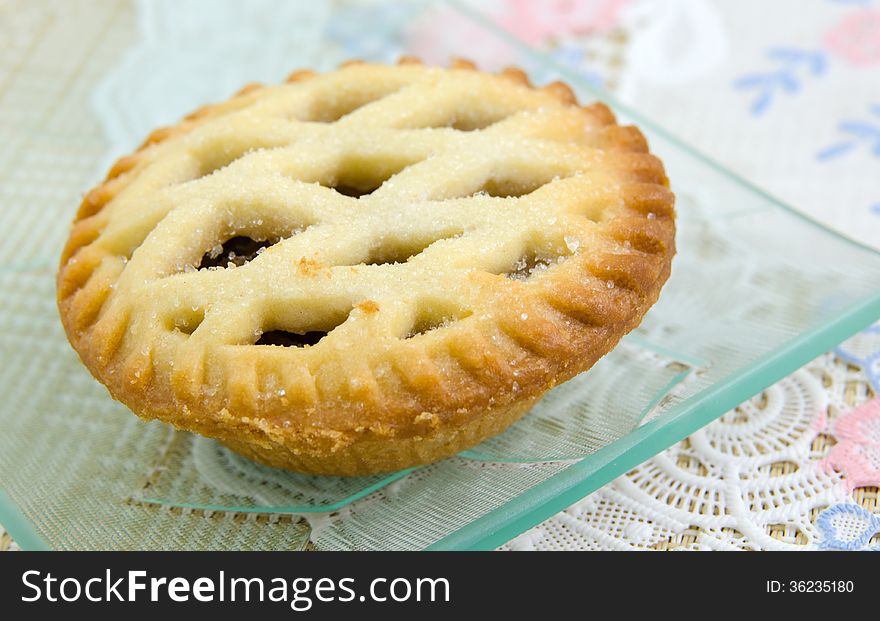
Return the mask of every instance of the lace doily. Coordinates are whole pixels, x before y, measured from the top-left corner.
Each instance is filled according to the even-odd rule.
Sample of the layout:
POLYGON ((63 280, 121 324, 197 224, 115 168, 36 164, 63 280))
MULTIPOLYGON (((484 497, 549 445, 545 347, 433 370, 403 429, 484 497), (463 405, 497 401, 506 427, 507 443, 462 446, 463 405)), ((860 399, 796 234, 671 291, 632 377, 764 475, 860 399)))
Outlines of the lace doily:
POLYGON ((510 550, 606 549, 703 550, 880 549, 880 514, 877 495, 880 484, 880 398, 875 397, 874 378, 860 363, 880 357, 880 326, 874 326, 761 393, 696 433, 502 547, 510 550))

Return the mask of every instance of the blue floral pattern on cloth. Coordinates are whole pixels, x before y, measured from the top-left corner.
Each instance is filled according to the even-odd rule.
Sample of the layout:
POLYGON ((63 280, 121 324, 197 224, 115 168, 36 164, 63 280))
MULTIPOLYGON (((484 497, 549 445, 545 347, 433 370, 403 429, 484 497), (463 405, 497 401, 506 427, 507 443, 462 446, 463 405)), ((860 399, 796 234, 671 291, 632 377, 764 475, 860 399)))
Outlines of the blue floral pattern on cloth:
POLYGON ((734 82, 734 87, 739 90, 747 90, 756 94, 751 105, 751 113, 755 116, 761 115, 769 109, 776 95, 781 93, 794 94, 800 91, 804 78, 821 76, 826 72, 828 64, 826 54, 821 50, 789 48, 771 48, 766 55, 776 67, 771 70, 744 75, 734 82))
MULTIPOLYGON (((834 353, 842 359, 863 369, 866 374, 875 393, 880 393, 880 324, 875 324, 854 337, 835 348, 834 353)), ((880 208, 877 213, 880 215, 880 208)))
MULTIPOLYGON (((792 96, 806 89, 808 81, 827 75, 825 90, 839 88, 840 73, 850 71, 870 71, 863 79, 872 80, 880 63, 880 10, 874 9, 872 0, 830 0, 830 4, 836 4, 846 9, 839 20, 831 22, 824 32, 817 31, 812 38, 801 42, 799 47, 770 48, 765 55, 773 65, 765 70, 756 70, 733 81, 733 89, 751 93, 750 112, 752 117, 763 117, 781 99, 781 95, 792 96), (832 61, 835 70, 831 76, 832 61)), ((868 111, 861 116, 849 109, 849 105, 841 106, 841 118, 829 117, 827 121, 835 126, 837 136, 815 152, 815 162, 822 165, 847 158, 864 160, 868 158, 880 158, 880 102, 865 102, 868 111)), ((880 204, 873 195, 860 207, 873 216, 880 215, 880 204)))
POLYGON ((873 104, 870 108, 870 114, 878 120, 842 120, 838 127, 840 132, 846 135, 846 138, 823 149, 817 155, 817 160, 824 161, 846 154, 862 144, 867 146, 874 157, 880 158, 880 104, 873 104))
POLYGON ((832 550, 863 550, 880 551, 880 545, 869 546, 871 540, 880 530, 880 516, 875 515, 859 505, 847 503, 833 505, 821 513, 817 518, 816 523, 823 537, 819 544, 819 549, 832 550))

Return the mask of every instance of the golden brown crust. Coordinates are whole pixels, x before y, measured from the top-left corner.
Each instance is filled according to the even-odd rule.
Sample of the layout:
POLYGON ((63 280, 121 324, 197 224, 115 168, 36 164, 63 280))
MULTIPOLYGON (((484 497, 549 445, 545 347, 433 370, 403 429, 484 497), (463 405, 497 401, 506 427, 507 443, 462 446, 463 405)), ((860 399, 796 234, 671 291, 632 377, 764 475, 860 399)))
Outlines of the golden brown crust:
POLYGON ((579 108, 572 90, 559 82, 534 90, 522 70, 507 68, 499 77, 477 72, 470 61, 456 60, 449 71, 426 67, 408 57, 395 68, 354 62, 325 77, 301 70, 280 87, 249 85, 227 102, 204 107, 174 127, 154 131, 138 152, 120 159, 80 206, 58 273, 58 305, 68 337, 90 371, 136 413, 219 439, 235 450, 270 465, 315 473, 354 475, 395 470, 449 456, 503 430, 552 387, 589 368, 643 318, 668 277, 674 250, 674 201, 663 168, 636 127, 620 127, 603 103, 579 108), (285 239, 242 267, 194 270, 202 253, 236 235, 285 239), (263 331, 328 332, 321 342, 308 348, 252 345, 263 331), (359 199, 327 190, 351 184, 370 191, 371 174, 382 187, 359 199), (335 159, 313 149, 326 149, 328 135, 347 146, 335 159))

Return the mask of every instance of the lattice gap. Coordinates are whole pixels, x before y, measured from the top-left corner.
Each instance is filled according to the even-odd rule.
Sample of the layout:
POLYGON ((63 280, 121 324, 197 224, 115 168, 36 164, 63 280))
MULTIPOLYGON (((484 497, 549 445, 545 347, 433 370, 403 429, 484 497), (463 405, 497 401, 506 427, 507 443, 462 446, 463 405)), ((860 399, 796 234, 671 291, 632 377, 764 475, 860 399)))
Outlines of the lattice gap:
POLYGON ((400 90, 404 86, 400 84, 384 85, 384 86, 374 91, 348 93, 347 97, 333 96, 318 96, 310 103, 305 113, 298 116, 297 120, 304 122, 327 123, 337 122, 355 111, 372 103, 378 102, 400 90))
POLYGON ((350 307, 346 312, 342 313, 329 312, 320 325, 312 325, 293 328, 286 328, 282 326, 265 326, 269 329, 257 330, 254 335, 254 345, 265 346, 298 347, 308 347, 316 345, 334 330, 347 321, 351 311, 350 307))
POLYGON ((439 122, 426 126, 426 128, 450 128, 459 131, 467 132, 483 130, 496 124, 504 120, 510 116, 508 112, 492 111, 495 113, 487 114, 482 111, 475 114, 465 110, 456 110, 445 119, 439 122))
POLYGON ((389 237, 384 238, 374 245, 364 263, 368 265, 382 265, 404 263, 422 253, 434 244, 441 241, 458 237, 464 233, 464 229, 459 227, 429 236, 419 236, 408 239, 404 239, 389 237))
POLYGON ((231 238, 221 244, 216 245, 203 255, 197 269, 225 268, 230 267, 239 267, 253 260, 269 247, 281 241, 281 237, 270 239, 259 240, 246 236, 239 235, 231 238))
POLYGON ((177 331, 185 335, 191 335, 201 324, 204 320, 205 316, 205 312, 203 308, 197 307, 183 310, 172 317, 168 329, 177 331))
POLYGON ((564 252, 553 254, 542 252, 530 247, 530 249, 523 253, 511 267, 501 274, 512 280, 525 281, 538 277, 548 269, 555 265, 563 263, 570 255, 564 252))
POLYGON ((445 327, 462 320, 472 315, 470 310, 458 308, 451 304, 443 301, 423 301, 419 306, 410 329, 403 338, 409 339, 445 327))
POLYGON ((348 197, 358 199, 373 193, 394 176, 402 172, 408 167, 418 163, 417 159, 404 158, 394 159, 350 155, 340 163, 335 173, 330 177, 318 180, 321 185, 348 197))
POLYGON ((524 180, 498 176, 494 176, 487 179, 473 194, 474 196, 485 195, 498 198, 516 198, 529 195, 559 177, 554 177, 548 178, 539 176, 524 180))

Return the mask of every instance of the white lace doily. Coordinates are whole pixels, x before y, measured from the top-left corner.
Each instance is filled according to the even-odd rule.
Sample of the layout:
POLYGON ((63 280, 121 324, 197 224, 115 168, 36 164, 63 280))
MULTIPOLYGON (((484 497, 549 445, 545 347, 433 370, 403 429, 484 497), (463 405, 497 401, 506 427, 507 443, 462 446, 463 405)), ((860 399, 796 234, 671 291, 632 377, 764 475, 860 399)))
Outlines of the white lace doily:
MULTIPOLYGON (((852 350, 864 345, 870 331, 846 342, 838 349, 843 355, 826 354, 681 442, 502 547, 514 550, 604 549, 775 550, 830 548, 850 549, 877 548, 880 543, 880 518, 877 514, 877 487, 880 483, 880 405, 866 371, 853 364, 857 356, 852 350)), ((880 338, 876 338, 872 352, 880 352, 880 338)))

